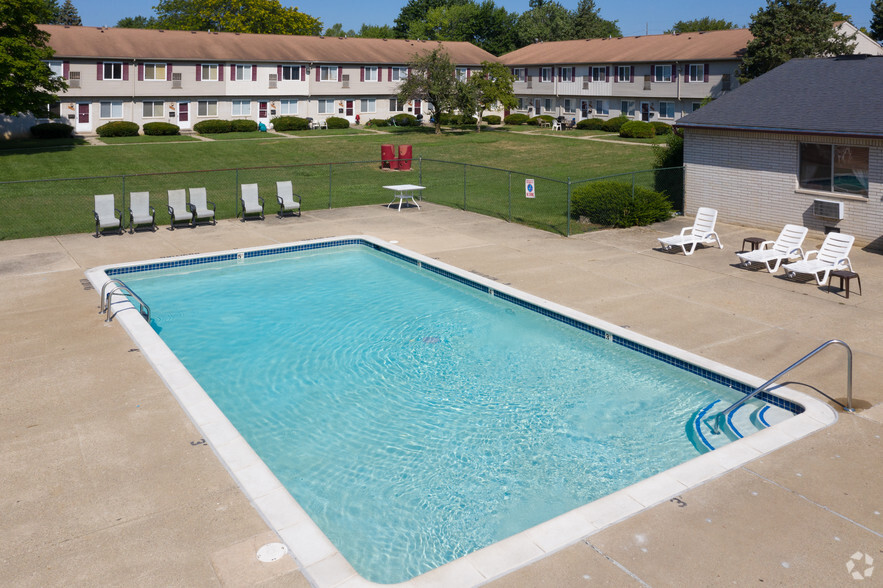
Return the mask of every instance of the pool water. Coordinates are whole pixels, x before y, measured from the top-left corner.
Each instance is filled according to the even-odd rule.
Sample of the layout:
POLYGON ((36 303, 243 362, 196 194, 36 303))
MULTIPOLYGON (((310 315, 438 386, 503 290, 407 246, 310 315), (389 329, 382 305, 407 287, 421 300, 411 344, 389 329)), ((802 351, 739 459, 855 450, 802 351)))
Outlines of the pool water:
POLYGON ((716 398, 732 403, 743 394, 629 349, 362 246, 344 247, 119 275, 151 307, 154 328, 270 469, 358 572, 368 580, 387 583, 403 581, 698 456, 684 429, 692 414, 716 398))

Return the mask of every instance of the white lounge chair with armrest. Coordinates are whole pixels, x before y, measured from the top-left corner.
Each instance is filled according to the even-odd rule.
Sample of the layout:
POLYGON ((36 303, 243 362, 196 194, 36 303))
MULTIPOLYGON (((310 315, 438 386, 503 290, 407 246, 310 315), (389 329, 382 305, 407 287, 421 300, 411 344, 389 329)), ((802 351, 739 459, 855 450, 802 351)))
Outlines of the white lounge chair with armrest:
POLYGON ((94 195, 94 214, 96 226, 96 237, 100 236, 100 233, 110 229, 117 229, 121 235, 123 231, 122 218, 122 214, 120 210, 115 208, 115 198, 114 194, 94 195))
POLYGON ((250 184, 241 184, 241 195, 240 199, 243 207, 242 214, 242 221, 245 222, 247 215, 258 215, 262 221, 264 218, 264 202, 263 198, 259 196, 258 184, 254 183, 250 184))
POLYGON ((156 230, 155 215, 155 208, 149 205, 149 192, 130 192, 130 207, 129 211, 130 229, 130 233, 134 233, 136 227, 143 225, 150 225, 151 232, 156 230))
POLYGON ((201 219, 205 219, 216 225, 215 214, 215 203, 211 201, 207 201, 206 190, 203 186, 199 188, 189 188, 189 207, 193 214, 193 218, 192 223, 194 227, 201 219))
POLYGON ((722 245, 718 236, 714 230, 717 216, 717 210, 701 207, 698 211, 692 227, 684 227, 679 235, 658 239, 664 250, 668 251, 673 247, 680 247, 686 255, 691 255, 698 244, 709 244, 716 243, 718 247, 722 249, 722 245))
POLYGON ((301 197, 293 192, 292 181, 276 181, 277 191, 277 201, 280 207, 279 216, 284 217, 285 213, 288 212, 301 216, 301 197))
POLYGON ((802 245, 808 231, 807 227, 789 224, 784 227, 775 241, 765 241, 760 244, 758 249, 751 251, 737 253, 744 267, 748 267, 751 263, 763 263, 771 274, 775 272, 781 263, 796 257, 804 257, 802 245))
POLYGON ((789 263, 782 266, 788 277, 794 277, 797 273, 812 274, 820 286, 825 284, 831 271, 844 269, 853 270, 848 255, 855 240, 853 236, 840 233, 830 232, 826 237, 820 249, 806 252, 804 259, 793 263, 789 263))
POLYGON ((174 230, 176 223, 186 222, 188 224, 193 224, 193 214, 187 204, 186 189, 176 189, 174 190, 168 190, 168 210, 171 222, 171 229, 174 230))

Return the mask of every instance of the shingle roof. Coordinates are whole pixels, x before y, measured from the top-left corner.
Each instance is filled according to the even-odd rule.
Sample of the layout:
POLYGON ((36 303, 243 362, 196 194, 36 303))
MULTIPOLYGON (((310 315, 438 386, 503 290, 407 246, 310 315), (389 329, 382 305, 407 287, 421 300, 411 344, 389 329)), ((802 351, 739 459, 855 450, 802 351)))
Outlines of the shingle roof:
POLYGON ((225 33, 198 31, 172 31, 51 25, 40 25, 42 29, 50 33, 50 44, 58 58, 146 59, 200 61, 294 62, 299 63, 332 63, 406 64, 415 55, 442 45, 456 65, 479 65, 483 61, 495 61, 497 57, 468 42, 442 42, 393 39, 372 39, 332 37, 225 33))
POLYGON ((720 128, 861 136, 883 136, 883 119, 880 115, 883 110, 883 56, 843 56, 845 57, 793 59, 682 118, 677 123, 678 127, 720 128))
POLYGON ((609 38, 536 43, 501 56, 500 61, 508 65, 555 65, 621 63, 638 63, 680 61, 711 61, 740 59, 752 36, 748 29, 735 29, 723 31, 609 38))

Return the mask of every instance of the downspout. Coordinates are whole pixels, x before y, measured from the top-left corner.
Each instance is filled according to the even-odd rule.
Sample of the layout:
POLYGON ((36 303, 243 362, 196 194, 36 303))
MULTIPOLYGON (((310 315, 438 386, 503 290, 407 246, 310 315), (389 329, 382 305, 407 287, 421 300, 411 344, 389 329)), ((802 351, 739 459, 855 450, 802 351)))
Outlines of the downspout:
POLYGON ((130 78, 132 82, 132 112, 131 117, 133 123, 137 112, 136 107, 136 92, 137 70, 137 58, 132 58, 132 72, 130 72, 130 78))

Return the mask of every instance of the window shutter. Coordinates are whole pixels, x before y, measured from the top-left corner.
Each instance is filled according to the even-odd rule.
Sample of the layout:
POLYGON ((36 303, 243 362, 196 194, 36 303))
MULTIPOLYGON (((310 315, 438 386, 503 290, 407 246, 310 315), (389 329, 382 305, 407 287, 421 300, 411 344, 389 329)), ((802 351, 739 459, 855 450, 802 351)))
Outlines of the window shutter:
POLYGON ((316 68, 315 66, 316 80, 316 81, 320 81, 320 75, 321 67, 317 66, 316 68))
POLYGON ((378 66, 377 69, 377 80, 378 82, 382 82, 383 81, 382 76, 382 67, 378 66))
POLYGON ((466 73, 466 77, 467 81, 471 76, 472 74, 472 70, 471 68, 467 68, 466 73))
POLYGON ((635 68, 634 66, 630 66, 629 78, 629 82, 633 82, 634 80, 635 72, 635 68))
POLYGON ((62 68, 62 74, 65 79, 69 78, 70 69, 70 65, 69 61, 63 61, 62 68))
POLYGON ((172 77, 172 63, 167 63, 166 75, 166 79, 171 81, 172 77))
POLYGON ((337 67, 338 71, 338 82, 342 82, 342 67, 339 66, 337 67))
MULTIPOLYGON (((551 68, 552 81, 554 82, 556 78, 555 77, 555 67, 551 68)), ((561 68, 558 68, 558 79, 560 79, 561 75, 561 68)))
POLYGON ((224 64, 218 64, 218 81, 224 81, 224 64))
POLYGON ((138 63, 138 81, 143 81, 144 79, 144 64, 142 63, 138 63))
POLYGON ((651 81, 655 81, 656 77, 656 67, 655 65, 651 65, 651 81))
POLYGON ((410 67, 409 67, 407 70, 407 74, 410 78, 412 70, 410 67))
POLYGON ((235 64, 231 64, 230 69, 230 78, 232 82, 236 79, 236 66, 235 64))
POLYGON ((128 81, 129 77, 129 64, 127 63, 123 63, 123 71, 122 73, 123 77, 123 81, 128 81))
POLYGON ((576 81, 576 68, 575 66, 571 68, 571 81, 574 82, 576 81))
POLYGON ((103 80, 103 62, 99 61, 98 63, 97 61, 97 68, 96 79, 100 81, 103 80))
POLYGON ((365 80, 365 68, 363 65, 360 69, 360 82, 364 82, 365 80))
POLYGON ((196 81, 199 82, 201 81, 201 64, 197 63, 196 66, 196 81))
POLYGON ((251 81, 255 82, 257 79, 257 64, 252 64, 251 67, 251 81))
POLYGON ((606 66, 605 71, 605 81, 610 81, 610 66, 606 66))
POLYGON ((614 66, 614 74, 612 80, 609 80, 613 83, 615 83, 619 82, 619 75, 620 71, 619 66, 614 66))
POLYGON ((305 66, 303 65, 301 66, 300 67, 300 81, 306 81, 306 75, 305 66))
POLYGON ((388 78, 391 82, 392 80, 392 67, 389 67, 388 70, 388 78))
POLYGON ((282 79, 282 65, 277 65, 277 81, 281 81, 282 79))
POLYGON ((704 74, 703 81, 707 83, 709 80, 709 65, 711 64, 705 63, 703 66, 704 74))
POLYGON ((672 74, 671 78, 672 82, 676 82, 678 78, 677 66, 678 65, 673 63, 671 66, 672 68, 672 74))
POLYGON ((684 82, 685 84, 690 82, 691 80, 691 64, 687 63, 686 65, 685 63, 684 78, 684 82))

